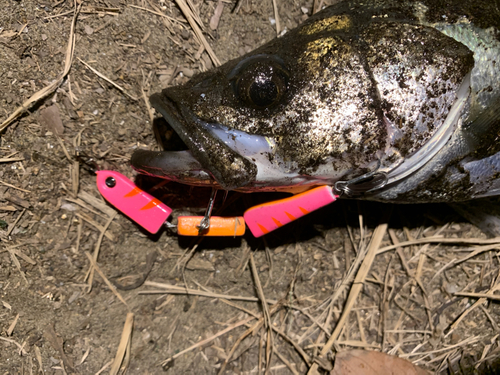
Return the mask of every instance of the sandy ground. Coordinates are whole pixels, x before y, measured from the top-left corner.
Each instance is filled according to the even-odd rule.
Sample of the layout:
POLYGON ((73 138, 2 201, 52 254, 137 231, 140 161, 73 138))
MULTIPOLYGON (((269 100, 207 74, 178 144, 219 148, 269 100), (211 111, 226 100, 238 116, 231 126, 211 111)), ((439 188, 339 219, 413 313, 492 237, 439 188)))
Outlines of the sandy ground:
MULTIPOLYGON (((147 96, 167 86, 182 83, 195 73, 212 68, 213 61, 195 37, 187 20, 173 1, 90 1, 83 2, 75 27, 74 59, 68 74, 56 90, 3 130, 0 147, 0 368, 2 374, 108 373, 119 348, 123 330, 132 324, 128 360, 128 374, 170 374, 216 373, 225 365, 225 373, 254 374, 266 366, 266 344, 272 336, 274 351, 268 366, 274 374, 305 373, 343 315, 342 329, 331 347, 336 351, 358 348, 373 349, 396 354, 433 371, 466 368, 483 357, 498 357, 498 304, 472 297, 454 296, 454 292, 487 293, 498 286, 498 245, 485 246, 486 236, 445 205, 396 206, 354 201, 337 202, 259 241, 248 234, 242 239, 207 239, 201 242, 179 236, 167 229, 153 237, 103 203, 96 188, 94 176, 78 165, 73 156, 77 150, 95 158, 100 168, 120 171, 175 209, 174 214, 203 212, 211 192, 136 176, 127 162, 135 148, 156 148, 147 96), (137 289, 112 291, 97 272, 88 286, 89 255, 99 249, 97 264, 106 279, 131 286, 148 269, 148 254, 158 253, 146 283, 137 289), (378 248, 409 241, 415 242, 378 254, 369 269, 358 268, 367 253, 376 251, 368 246, 375 229, 389 216, 388 226, 378 248), (348 313, 345 304, 356 274, 366 279, 348 313), (263 321, 262 296, 269 302, 270 320, 263 321), (207 292, 208 296, 187 295, 184 287, 207 292), (239 344, 239 338, 252 326, 254 331, 239 344), (440 244, 435 236, 449 237, 449 243, 440 244), (199 346, 181 355, 183 350, 206 339, 199 346), (272 332, 260 326, 268 324, 276 329, 272 332), (121 88, 98 76, 96 70, 121 88), (465 259, 474 250, 479 255, 465 259)), ((75 6, 71 1, 0 1, 0 123, 33 94, 57 80, 63 72, 75 6)), ((276 36, 272 1, 243 0, 236 14, 234 0, 222 1, 223 11, 215 31, 208 27, 218 2, 192 1, 206 31, 205 36, 221 63, 242 55, 276 36)), ((277 1, 281 28, 291 29, 305 19, 314 5, 309 0, 277 1)), ((257 202, 271 199, 269 195, 229 195, 225 215, 239 213, 257 202)), ((327 370, 331 364, 330 357, 319 362, 327 370)))

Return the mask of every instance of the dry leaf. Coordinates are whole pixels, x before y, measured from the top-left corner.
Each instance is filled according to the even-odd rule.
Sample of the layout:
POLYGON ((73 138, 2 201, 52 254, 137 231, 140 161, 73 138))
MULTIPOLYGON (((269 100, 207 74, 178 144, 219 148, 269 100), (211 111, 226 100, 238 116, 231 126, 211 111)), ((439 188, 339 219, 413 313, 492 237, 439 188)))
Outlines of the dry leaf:
POLYGON ((335 357, 334 369, 330 373, 330 375, 388 375, 392 374, 405 375, 430 375, 430 372, 422 369, 403 359, 383 353, 373 351, 357 350, 350 350, 338 353, 335 357))
POLYGON ((51 106, 46 108, 40 111, 39 120, 40 124, 45 130, 57 135, 62 135, 64 131, 64 127, 61 119, 59 109, 55 104, 51 106))

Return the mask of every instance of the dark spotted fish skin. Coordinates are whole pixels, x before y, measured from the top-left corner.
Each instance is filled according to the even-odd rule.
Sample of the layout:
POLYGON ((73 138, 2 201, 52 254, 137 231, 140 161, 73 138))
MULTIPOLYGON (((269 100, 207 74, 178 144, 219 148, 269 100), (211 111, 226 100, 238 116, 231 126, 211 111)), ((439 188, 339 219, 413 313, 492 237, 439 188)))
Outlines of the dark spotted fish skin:
POLYGON ((499 1, 485 1, 473 2, 469 1, 445 2, 423 1, 414 5, 419 21, 432 27, 462 44, 473 52, 474 66, 471 72, 470 98, 461 116, 460 122, 443 148, 426 164, 411 176, 370 195, 370 199, 405 202, 465 201, 474 198, 500 195, 500 20, 499 1))
POLYGON ((345 1, 319 12, 297 28, 242 57, 209 72, 198 75, 185 85, 166 89, 151 97, 152 104, 166 119, 190 149, 190 156, 165 152, 153 154, 142 151, 133 156, 132 165, 139 171, 192 184, 218 186, 229 191, 304 190, 310 186, 348 181, 375 170, 387 176, 387 182, 357 197, 376 200, 404 202, 457 201, 500 194, 500 15, 498 1, 374 1, 345 1), (178 170, 184 163, 190 165, 181 174, 178 170))

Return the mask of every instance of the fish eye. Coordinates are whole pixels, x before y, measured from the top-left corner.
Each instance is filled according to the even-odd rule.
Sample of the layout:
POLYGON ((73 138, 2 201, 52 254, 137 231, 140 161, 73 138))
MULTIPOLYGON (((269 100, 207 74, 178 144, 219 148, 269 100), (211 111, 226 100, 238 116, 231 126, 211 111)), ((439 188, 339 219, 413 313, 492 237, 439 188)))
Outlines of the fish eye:
POLYGON ((288 74, 283 62, 278 58, 274 56, 262 55, 258 55, 242 61, 235 67, 228 77, 232 83, 233 91, 240 101, 253 108, 262 109, 273 107, 279 103, 288 89, 288 74))
MULTIPOLYGON (((268 77, 263 74, 259 74, 248 86, 246 96, 250 99, 252 103, 258 107, 267 107, 275 103, 279 96, 279 91, 278 84, 272 80, 272 77, 268 77)), ((245 88, 247 87, 240 87, 240 90, 245 88)))

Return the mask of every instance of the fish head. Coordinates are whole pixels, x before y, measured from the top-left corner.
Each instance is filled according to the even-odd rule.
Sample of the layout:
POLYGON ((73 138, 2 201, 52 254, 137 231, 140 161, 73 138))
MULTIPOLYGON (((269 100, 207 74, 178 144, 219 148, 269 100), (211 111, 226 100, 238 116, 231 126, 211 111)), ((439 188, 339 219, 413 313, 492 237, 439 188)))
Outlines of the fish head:
POLYGON ((152 106, 160 112, 190 150, 179 152, 136 151, 132 158, 132 166, 139 171, 189 184, 214 186, 228 190, 254 191, 265 190, 299 190, 314 185, 334 184, 338 180, 359 176, 378 168, 389 168, 399 163, 425 143, 444 120, 440 117, 428 122, 418 119, 424 105, 445 118, 467 69, 456 68, 464 61, 451 62, 458 54, 443 42, 438 57, 432 56, 438 65, 446 59, 445 67, 435 72, 425 67, 431 57, 422 58, 418 39, 425 39, 429 31, 411 25, 400 30, 399 23, 365 26, 347 14, 335 14, 330 11, 314 17, 300 27, 240 58, 229 62, 211 71, 194 77, 184 85, 168 88, 150 97, 152 106), (413 49, 400 52, 405 35, 397 35, 398 31, 411 35, 413 49), (425 95, 426 86, 435 85, 434 89, 443 91, 444 95, 425 95), (438 86, 445 74, 450 87, 438 86))

